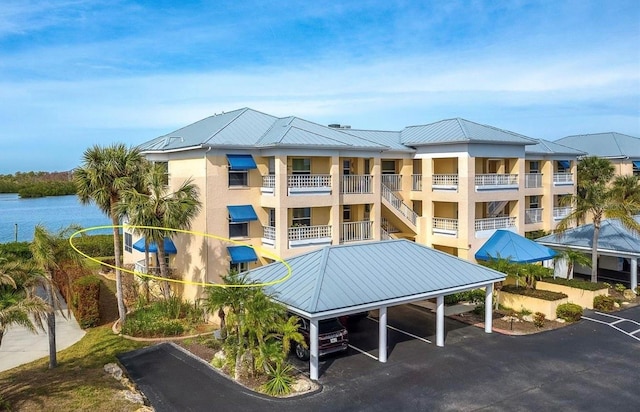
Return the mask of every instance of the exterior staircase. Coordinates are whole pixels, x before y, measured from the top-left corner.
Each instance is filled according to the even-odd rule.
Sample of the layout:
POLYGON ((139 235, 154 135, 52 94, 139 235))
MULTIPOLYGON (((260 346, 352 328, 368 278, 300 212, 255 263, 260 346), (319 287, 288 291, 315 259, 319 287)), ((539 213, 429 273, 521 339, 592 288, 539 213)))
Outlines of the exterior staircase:
POLYGON ((399 197, 395 194, 389 186, 382 182, 382 204, 413 232, 417 234, 417 220, 418 216, 416 212, 399 197))

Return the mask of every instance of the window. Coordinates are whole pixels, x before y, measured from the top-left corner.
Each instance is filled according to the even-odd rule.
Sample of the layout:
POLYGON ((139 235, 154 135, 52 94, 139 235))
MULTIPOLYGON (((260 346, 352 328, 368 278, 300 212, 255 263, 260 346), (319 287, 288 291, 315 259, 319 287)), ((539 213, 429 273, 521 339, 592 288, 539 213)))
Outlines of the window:
POLYGON ((539 173, 540 171, 539 165, 539 161, 530 161, 529 164, 529 169, 530 167, 529 173, 539 173))
POLYGON ((349 160, 343 160, 343 175, 350 175, 351 173, 351 161, 349 160))
POLYGON ((294 208, 292 212, 292 221, 293 227, 304 226, 311 226, 311 208, 294 208))
POLYGON ((344 205, 343 208, 343 220, 344 222, 348 222, 351 221, 351 206, 349 205, 344 205))
POLYGON ((557 161, 557 173, 569 173, 571 165, 570 166, 570 161, 566 160, 560 160, 562 161, 557 161))
POLYGON ((310 166, 311 160, 310 158, 293 158, 292 161, 292 171, 293 175, 311 175, 311 170, 310 166))
POLYGON ((529 199, 529 208, 531 209, 535 209, 539 208, 540 201, 539 196, 530 196, 529 199))
POLYGON ((133 245, 132 238, 132 234, 130 233, 125 232, 124 235, 124 248, 126 252, 132 253, 132 243, 133 245))
POLYGON ((240 237, 249 237, 249 226, 248 222, 229 222, 229 238, 240 237))
POLYGON ((230 170, 229 173, 229 186, 248 186, 248 173, 246 170, 242 171, 236 171, 230 170))
POLYGON ((269 218, 269 222, 268 226, 275 227, 276 225, 276 210, 272 208, 270 209, 268 209, 269 218))
POLYGON ((382 160, 381 164, 382 168, 382 174, 396 174, 395 160, 382 160))
POLYGON ((371 169, 370 166, 370 160, 371 159, 368 158, 364 159, 364 174, 370 174, 371 169))
POLYGON ((230 271, 238 273, 246 272, 248 269, 248 262, 242 262, 240 263, 230 263, 230 271))
POLYGON ((275 159, 274 157, 270 157, 269 159, 268 157, 268 174, 271 175, 275 175, 275 159))
POLYGON ((369 221, 370 219, 371 205, 369 204, 365 204, 364 207, 364 219, 362 220, 369 221))

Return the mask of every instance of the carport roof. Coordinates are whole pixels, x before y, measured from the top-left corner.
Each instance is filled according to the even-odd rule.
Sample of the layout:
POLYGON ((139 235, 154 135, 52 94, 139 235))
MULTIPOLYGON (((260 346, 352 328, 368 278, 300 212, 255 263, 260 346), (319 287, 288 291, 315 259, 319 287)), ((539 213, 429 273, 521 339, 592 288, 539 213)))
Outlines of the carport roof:
MULTIPOLYGON (((372 307, 376 304, 387 305, 406 303, 469 288, 484 286, 505 279, 504 274, 439 251, 405 240, 384 241, 327 247, 286 260, 292 270, 292 276, 285 281, 266 288, 268 292, 276 294, 276 299, 291 308, 318 317, 341 311, 347 313, 350 307, 353 311, 359 308, 372 307)), ((249 274, 250 278, 262 282, 270 282, 287 276, 287 268, 280 262, 253 269, 249 274)))

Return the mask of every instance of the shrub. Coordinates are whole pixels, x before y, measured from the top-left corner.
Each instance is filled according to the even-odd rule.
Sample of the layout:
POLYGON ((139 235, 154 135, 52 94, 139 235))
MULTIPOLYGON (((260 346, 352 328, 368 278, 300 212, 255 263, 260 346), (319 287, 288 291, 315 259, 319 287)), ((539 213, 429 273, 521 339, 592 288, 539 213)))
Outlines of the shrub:
POLYGON ((593 304, 594 310, 605 311, 613 311, 615 307, 615 300, 613 297, 602 295, 594 297, 593 304))
POLYGON ((565 303, 558 306, 556 310, 556 316, 569 322, 574 322, 580 320, 583 312, 583 308, 577 304, 571 303, 565 303))
POLYGON ((472 312, 477 315, 484 315, 485 313, 485 305, 483 304, 479 304, 474 308, 472 312))
POLYGON ((262 390, 267 394, 271 396, 281 396, 289 394, 291 391, 293 382, 294 384, 294 379, 292 375, 293 367, 290 365, 283 362, 278 362, 275 367, 268 365, 268 374, 269 380, 262 386, 262 390))
POLYGON ((520 311, 520 315, 523 317, 531 315, 533 312, 525 308, 522 308, 520 311))
POLYGON ((623 293, 626 288, 624 284, 618 283, 614 286, 615 290, 621 293, 623 293))
POLYGON ((543 290, 531 289, 523 287, 519 287, 514 285, 506 285, 501 288, 502 291, 509 293, 521 295, 551 301, 562 299, 568 297, 566 294, 562 293, 547 291, 543 290))
POLYGON ((601 282, 596 283, 588 281, 577 279, 572 279, 556 278, 554 279, 550 278, 548 279, 544 279, 543 282, 561 285, 579 289, 593 291, 597 290, 606 289, 610 286, 605 283, 601 282))
POLYGON ((28 242, 13 242, 9 243, 0 243, 0 256, 3 255, 13 257, 20 259, 27 260, 32 259, 32 254, 29 245, 31 244, 28 242))
POLYGON ((127 335, 141 337, 157 337, 182 335, 187 330, 193 326, 199 321, 200 313, 195 306, 187 302, 182 302, 179 297, 173 297, 167 300, 162 300, 154 302, 149 305, 134 312, 129 315, 125 324, 122 329, 122 332, 127 335))
POLYGON ((75 317, 82 328, 86 328, 96 326, 99 322, 100 318, 99 303, 100 288, 101 282, 99 277, 94 275, 86 275, 75 280, 72 286, 73 292, 73 302, 75 309, 75 317))
POLYGON ((90 236, 79 236, 74 238, 73 242, 77 249, 89 256, 94 257, 110 257, 115 255, 113 241, 113 235, 92 235, 90 236))
POLYGON ((536 327, 540 328, 544 326, 546 316, 545 314, 540 312, 536 312, 533 317, 533 322, 536 327))

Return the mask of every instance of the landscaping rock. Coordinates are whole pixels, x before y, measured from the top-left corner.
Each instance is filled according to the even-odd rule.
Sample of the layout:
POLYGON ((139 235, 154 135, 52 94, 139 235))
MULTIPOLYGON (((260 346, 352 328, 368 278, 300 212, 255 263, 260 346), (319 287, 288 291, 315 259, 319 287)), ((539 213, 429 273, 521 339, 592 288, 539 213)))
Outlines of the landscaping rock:
POLYGON ((292 391, 295 393, 302 393, 310 391, 312 389, 312 385, 311 384, 308 380, 303 378, 300 378, 296 380, 296 381, 292 386, 292 391))
POLYGON ((616 308, 620 308, 620 304, 618 302, 614 302, 614 307, 616 308))
POLYGON ((558 318, 557 317, 556 322, 561 323, 566 323, 566 321, 564 319, 558 318))
POLYGON ((118 381, 122 380, 123 373, 122 369, 116 364, 114 363, 111 363, 104 365, 104 371, 114 377, 118 381))
POLYGON ((623 293, 623 298, 628 301, 631 301, 635 299, 636 297, 635 293, 630 289, 626 289, 623 293))
POLYGON ((144 404, 144 399, 142 395, 136 392, 134 392, 127 390, 122 390, 121 393, 122 397, 127 400, 133 403, 142 404, 144 404))
POLYGON ((533 315, 524 315, 522 319, 527 322, 533 322, 533 315))

